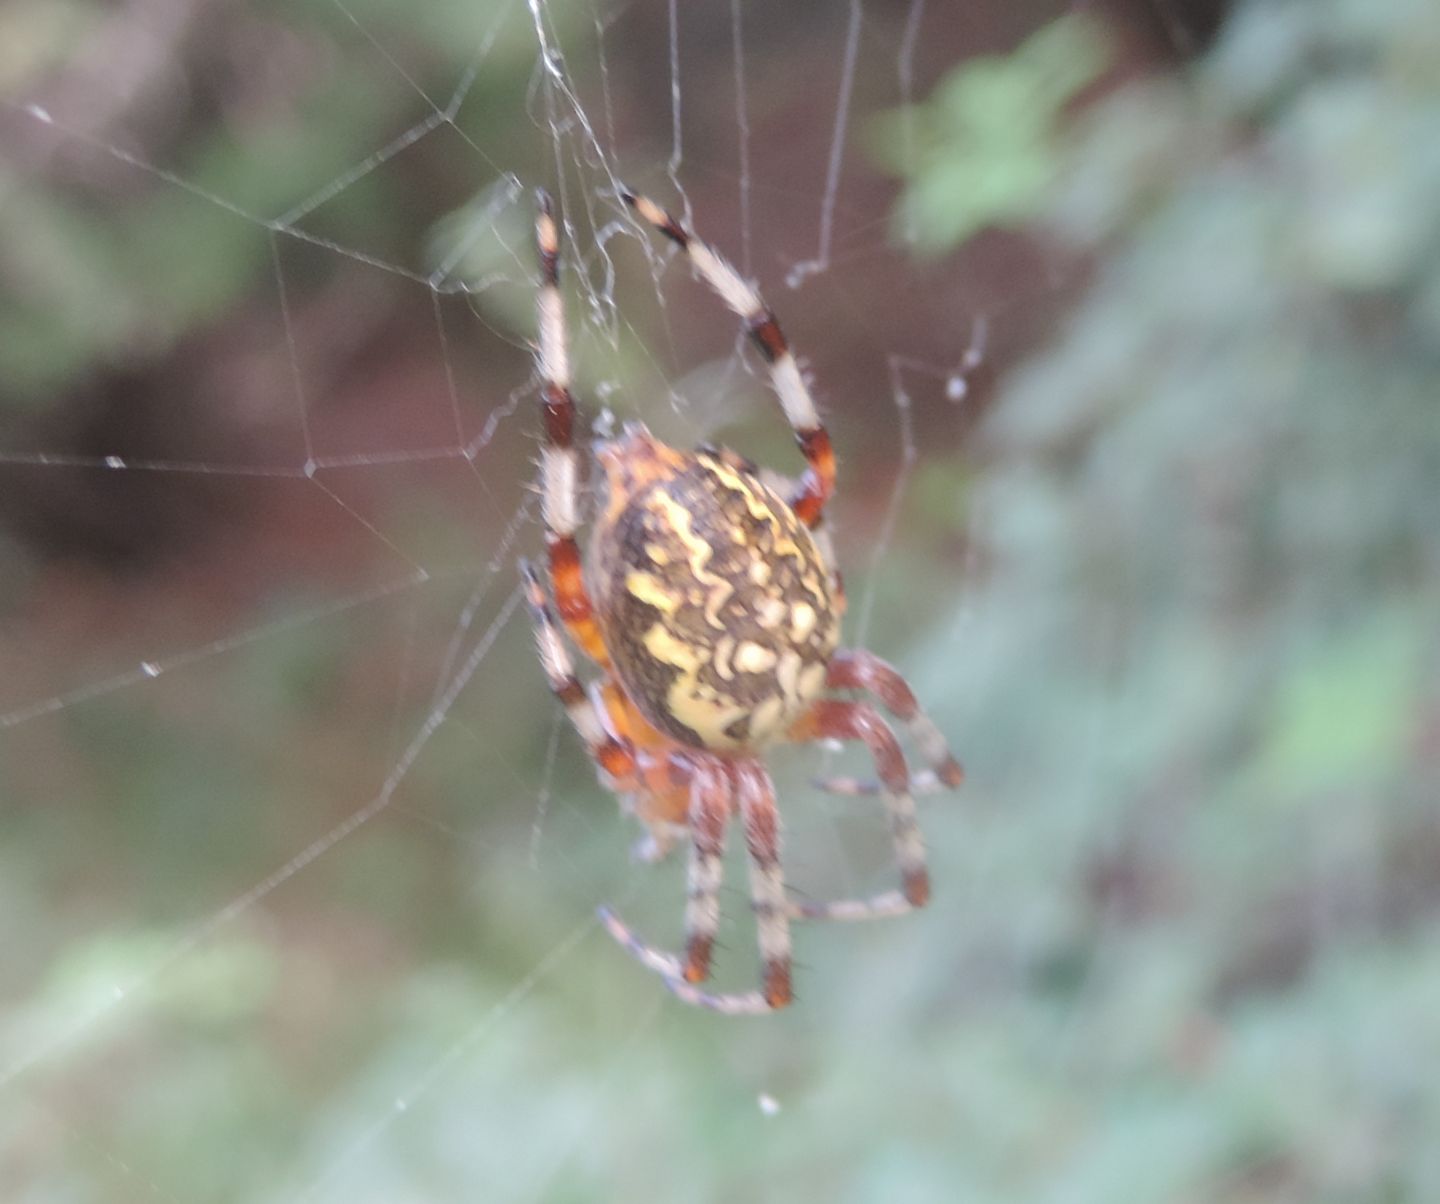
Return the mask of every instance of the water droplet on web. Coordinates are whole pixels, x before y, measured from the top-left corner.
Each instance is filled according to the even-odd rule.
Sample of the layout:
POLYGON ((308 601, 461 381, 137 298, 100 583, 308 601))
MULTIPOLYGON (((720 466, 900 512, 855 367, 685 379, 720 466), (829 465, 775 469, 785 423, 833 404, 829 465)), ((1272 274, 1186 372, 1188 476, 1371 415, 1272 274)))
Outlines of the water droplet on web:
POLYGON ((761 1093, 758 1097, 757 1102, 760 1110, 764 1116, 776 1116, 781 1109, 780 1102, 768 1093, 761 1093))
POLYGON ((158 677, 162 671, 160 666, 153 662, 141 662, 141 670, 146 676, 151 678, 158 677))
POLYGON ((949 377, 946 384, 946 397, 953 402, 960 402, 966 395, 969 388, 964 377, 957 374, 949 377))
POLYGON ((122 457, 114 455, 109 455, 104 458, 104 464, 107 468, 116 469, 122 469, 126 467, 125 462, 122 457))
POLYGON ((36 119, 47 124, 53 124, 53 118, 47 109, 37 104, 31 104, 25 105, 25 112, 36 119))

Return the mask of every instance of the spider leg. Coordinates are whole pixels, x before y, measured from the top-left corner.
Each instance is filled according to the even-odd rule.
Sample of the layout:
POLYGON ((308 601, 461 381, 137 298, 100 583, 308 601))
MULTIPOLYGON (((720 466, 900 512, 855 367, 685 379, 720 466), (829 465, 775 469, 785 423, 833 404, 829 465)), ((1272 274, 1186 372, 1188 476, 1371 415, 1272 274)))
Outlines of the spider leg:
POLYGON ((641 938, 609 907, 601 907, 597 914, 611 936, 642 964, 660 976, 669 990, 680 1000, 690 1005, 729 1014, 756 1014, 771 1010, 775 1006, 761 992, 711 993, 693 985, 708 976, 710 958, 719 921, 719 890, 723 874, 724 831, 731 812, 731 791, 724 769, 712 762, 710 766, 699 766, 691 783, 690 823, 692 842, 687 878, 685 959, 656 948, 641 938))
POLYGON ((689 817, 691 847, 687 870, 687 903, 685 915, 685 960, 681 975, 687 982, 696 983, 708 978, 712 952, 720 921, 719 893, 722 883, 726 828, 731 814, 731 789, 722 768, 698 771, 691 783, 689 817))
POLYGON ((791 507, 806 525, 813 528, 821 522, 826 502, 834 492, 836 467, 832 444, 776 317, 755 289, 719 254, 684 228, 679 221, 649 198, 626 191, 620 195, 641 217, 686 252, 695 271, 744 323, 746 330, 768 364, 772 387, 780 401, 808 467, 788 499, 791 507))
MULTIPOLYGON (((883 793, 886 788, 880 780, 840 775, 830 775, 810 778, 810 784, 817 789, 829 794, 848 797, 873 797, 883 793)), ((939 793, 951 787, 940 779, 933 770, 923 770, 912 774, 909 783, 910 794, 915 797, 923 797, 939 793)))
POLYGON ((539 656, 551 690, 561 702, 608 787, 622 792, 642 788, 635 748, 627 738, 614 736, 606 729, 594 704, 574 673, 573 663, 551 611, 538 573, 528 561, 521 560, 520 569, 527 604, 531 614, 539 656))
POLYGON ((570 389, 570 369, 563 301, 559 287, 559 254, 558 231, 549 194, 542 190, 537 195, 536 245, 541 268, 541 284, 537 294, 538 340, 538 369, 545 434, 541 455, 542 510, 546 536, 548 563, 558 613, 575 642, 598 664, 608 667, 609 659, 584 582, 575 532, 579 524, 579 456, 574 446, 577 407, 570 389))
MULTIPOLYGON (((883 659, 864 649, 840 649, 832 656, 827 673, 827 687, 831 689, 863 689, 877 697, 887 710, 905 724, 920 752, 932 768, 912 776, 910 787, 912 794, 926 794, 958 786, 964 778, 963 769, 950 751, 942 733, 920 707, 914 694, 899 672, 883 659)), ((816 786, 832 793, 848 795, 870 795, 882 793, 885 788, 881 781, 828 776, 815 781, 816 786)))
POLYGON ((740 762, 733 769, 751 865, 751 888, 762 960, 762 991, 718 993, 704 991, 693 985, 708 977, 710 960, 720 916, 719 893, 723 871, 724 830, 732 812, 731 786, 725 768, 698 766, 691 784, 690 825, 693 843, 689 865, 684 959, 646 943, 608 907, 598 913, 608 932, 639 961, 661 977, 675 996, 690 1005, 730 1014, 755 1014, 783 1007, 792 1000, 789 913, 779 855, 779 825, 772 784, 765 770, 757 762, 740 762))
POLYGON ((756 760, 736 765, 737 789, 750 863, 751 893, 762 963, 762 986, 764 997, 772 1008, 784 1007, 792 999, 791 978, 792 949, 789 928, 789 905, 786 898, 780 850, 780 829, 773 784, 766 770, 756 760))
POLYGON ((632 745, 645 786, 622 799, 622 810, 634 816, 645 828, 646 834, 631 850, 632 860, 653 864, 664 859, 689 830, 690 783, 693 777, 693 762, 644 719, 618 681, 608 675, 591 687, 592 698, 608 733, 618 741, 632 745))
POLYGON ((825 902, 789 902, 788 909, 793 918, 854 920, 896 915, 922 906, 929 900, 930 888, 923 843, 910 786, 910 778, 899 742, 885 720, 868 704, 826 699, 819 701, 789 732, 795 741, 827 739, 861 740, 867 745, 875 761, 890 822, 893 846, 902 881, 902 890, 882 892, 868 898, 825 902))
POLYGON ((689 785, 688 825, 691 837, 691 848, 687 871, 687 903, 685 915, 685 954, 683 962, 675 955, 660 951, 641 940, 608 908, 600 908, 600 916, 613 936, 643 963, 670 982, 689 985, 707 979, 720 917, 719 892, 722 884, 725 835, 732 808, 730 783, 723 766, 711 758, 693 764, 689 785))
POLYGON ((684 980, 678 958, 654 948, 642 940, 609 908, 601 907, 596 914, 612 937, 638 960, 660 976, 665 985, 676 998, 689 1005, 729 1015, 755 1015, 768 1013, 773 1010, 761 992, 721 993, 707 992, 684 980))

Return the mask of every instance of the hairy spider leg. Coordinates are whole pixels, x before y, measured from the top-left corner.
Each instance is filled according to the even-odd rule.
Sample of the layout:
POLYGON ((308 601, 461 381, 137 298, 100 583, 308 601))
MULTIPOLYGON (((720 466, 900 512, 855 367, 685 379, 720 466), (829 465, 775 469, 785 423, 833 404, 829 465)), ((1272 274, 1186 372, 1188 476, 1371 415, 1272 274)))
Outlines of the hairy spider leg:
POLYGON ((538 652, 551 691, 562 703, 574 727, 609 788, 624 791, 640 790, 643 785, 635 746, 627 737, 610 732, 602 721, 595 705, 575 674, 573 663, 552 613, 539 575, 529 562, 522 559, 519 566, 527 605, 531 615, 538 652))
POLYGON ((609 908, 603 907, 598 910, 599 918, 611 936, 640 962, 657 974, 670 992, 684 1004, 728 1015, 761 1015, 774 1010, 761 991, 730 993, 710 993, 685 980, 678 960, 672 955, 656 949, 645 942, 609 908))
POLYGON ((758 761, 750 760, 735 764, 736 785, 750 865, 751 894, 762 964, 762 990, 767 1003, 773 1008, 783 1007, 792 1000, 791 974, 792 950, 780 845, 780 824, 773 783, 768 772, 758 761))
POLYGON ((808 466, 787 501, 804 524, 814 529, 822 521, 825 505, 835 490, 836 464, 832 444, 775 315, 752 285, 746 282, 723 257, 686 229, 676 218, 647 197, 624 191, 621 198, 644 220, 680 247, 687 255, 695 271, 732 311, 743 320, 746 330, 768 365, 772 385, 808 466))
POLYGON ((701 756, 691 783, 690 823, 693 847, 689 867, 684 961, 645 942, 608 907, 598 912, 609 933, 644 965, 658 974, 676 997, 690 1005, 729 1014, 756 1014, 784 1007, 792 1001, 790 917, 780 857, 779 820, 772 781, 763 766, 753 758, 725 763, 714 757, 701 756), (750 863, 751 892, 762 962, 762 990, 724 994, 704 991, 694 985, 708 977, 711 954, 720 919, 719 894, 723 872, 724 831, 738 800, 750 863))
POLYGON ((519 564, 526 601, 532 618, 538 652, 552 693, 560 700, 607 787, 618 792, 632 792, 647 798, 665 799, 684 792, 694 771, 690 758, 669 745, 636 744, 610 712, 609 698, 620 696, 617 685, 607 676, 597 686, 598 703, 580 683, 560 629, 550 608, 538 572, 523 558, 519 564))
POLYGON ((688 983, 701 982, 709 976, 711 957, 720 922, 720 889, 722 884, 726 831, 732 810, 732 789, 723 766, 708 757, 691 782, 689 816, 691 843, 687 874, 687 901, 685 913, 685 961, 681 974, 688 983))
POLYGON ((876 765, 890 822, 892 841, 902 881, 902 890, 883 892, 864 899, 819 902, 793 901, 787 904, 792 918, 855 920, 897 915, 925 905, 931 894, 924 847, 910 786, 909 773, 897 737, 883 718, 868 704, 824 698, 790 729, 791 739, 801 742, 827 739, 861 740, 868 748, 876 765))
MULTIPOLYGON (((882 658, 864 649, 839 649, 833 655, 827 670, 827 687, 831 689, 862 689, 874 695, 889 712, 904 723, 921 755, 932 767, 911 777, 910 789, 913 794, 926 794, 960 786, 964 776, 963 769, 951 752, 942 733, 921 708, 912 690, 897 670, 882 658)), ((876 795, 886 789, 881 781, 832 776, 814 780, 816 786, 831 793, 846 795, 876 795)))
POLYGON ((677 842, 687 836, 689 827, 690 781, 694 771, 694 758, 685 750, 679 749, 643 717, 617 680, 608 674, 590 689, 602 722, 611 736, 635 749, 645 786, 630 792, 621 801, 623 810, 635 817, 644 827, 647 835, 631 850, 634 860, 652 864, 667 857, 677 842), (646 766, 664 762, 667 772, 645 772, 646 766))
POLYGON ((575 533, 579 523, 579 455, 574 445, 578 409, 571 391, 570 367, 563 301, 559 286, 559 234, 549 193, 539 189, 536 242, 541 271, 541 285, 537 293, 538 329, 538 367, 545 438, 541 454, 542 515, 546 533, 548 565, 558 613, 575 642, 594 662, 607 667, 610 659, 583 578, 582 564, 575 533))

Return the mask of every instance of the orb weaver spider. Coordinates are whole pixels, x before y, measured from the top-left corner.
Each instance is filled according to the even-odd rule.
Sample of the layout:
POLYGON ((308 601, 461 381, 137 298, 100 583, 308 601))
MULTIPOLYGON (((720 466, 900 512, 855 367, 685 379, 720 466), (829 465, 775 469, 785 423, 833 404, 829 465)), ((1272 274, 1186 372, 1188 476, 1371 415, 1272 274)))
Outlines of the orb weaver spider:
POLYGON ((599 912, 608 932, 688 1004, 732 1014, 762 1013, 791 1002, 791 919, 851 920, 899 914, 927 903, 930 887, 913 793, 960 784, 963 770, 899 673, 872 652, 838 648, 845 594, 822 523, 837 473, 831 443, 773 312, 725 260, 650 199, 624 191, 626 205, 686 254, 694 271, 742 321, 769 368, 770 380, 808 467, 795 482, 762 471, 732 451, 708 445, 689 453, 667 446, 636 422, 594 449, 607 485, 583 565, 578 541, 580 464, 559 271, 559 234, 551 200, 538 193, 538 372, 544 428, 540 486, 549 575, 558 623, 537 570, 522 561, 522 579, 545 675, 596 765, 600 780, 648 830, 642 857, 657 861, 686 833, 690 840, 684 958, 647 945, 608 907, 599 912), (869 747, 879 781, 821 783, 839 792, 878 794, 885 802, 902 886, 864 899, 794 902, 785 895, 776 795, 760 754, 775 743, 857 739, 869 747), (720 917, 719 895, 726 828, 737 810, 742 821, 762 966, 760 991, 721 994, 704 991, 720 917), (912 779, 895 732, 871 704, 824 696, 834 690, 866 690, 906 726, 931 770, 912 779), (587 691, 577 678, 560 625, 602 672, 587 691))

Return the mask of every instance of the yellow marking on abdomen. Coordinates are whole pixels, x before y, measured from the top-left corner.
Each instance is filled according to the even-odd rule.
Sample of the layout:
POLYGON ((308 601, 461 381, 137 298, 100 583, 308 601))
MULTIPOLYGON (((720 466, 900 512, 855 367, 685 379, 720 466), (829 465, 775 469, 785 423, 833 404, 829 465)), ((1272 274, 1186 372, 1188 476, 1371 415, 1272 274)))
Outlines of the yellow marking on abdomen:
POLYGON ((684 600, 673 591, 668 589, 663 582, 648 572, 632 569, 626 574, 625 587, 628 592, 639 601, 651 605, 667 615, 673 615, 684 600))

